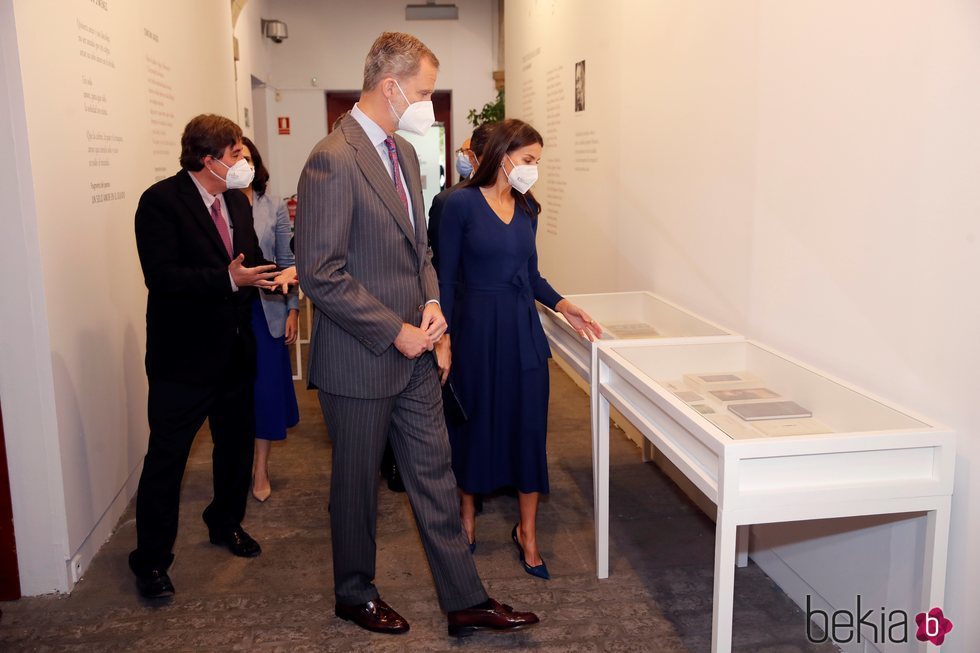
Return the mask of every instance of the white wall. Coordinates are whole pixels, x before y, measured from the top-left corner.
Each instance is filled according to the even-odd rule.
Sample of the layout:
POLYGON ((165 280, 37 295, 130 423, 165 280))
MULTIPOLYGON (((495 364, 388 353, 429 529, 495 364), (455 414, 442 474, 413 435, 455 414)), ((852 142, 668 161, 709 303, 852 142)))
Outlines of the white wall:
POLYGON ((314 145, 327 134, 327 111, 325 94, 321 91, 295 90, 275 90, 268 86, 266 94, 266 124, 268 143, 267 166, 271 175, 269 186, 272 197, 287 197, 296 193, 299 176, 314 145), (278 132, 278 116, 290 117, 290 132, 287 136, 278 132))
POLYGON ((0 5, 0 148, 9 155, 0 159, 0 213, 0 256, 16 273, 19 282, 0 284, 0 398, 2 405, 21 589, 26 595, 66 588, 67 526, 51 364, 51 352, 42 279, 32 179, 32 163, 27 136, 27 123, 12 0, 1 0, 0 5))
POLYGON ((237 113, 232 117, 242 128, 245 135, 261 146, 257 139, 257 121, 260 117, 255 112, 264 112, 264 107, 256 107, 253 101, 252 76, 265 82, 269 77, 269 69, 275 44, 262 34, 261 19, 269 14, 269 0, 247 0, 235 23, 233 33, 238 43, 239 58, 235 65, 235 74, 237 113), (248 117, 246 122, 246 109, 248 117))
POLYGON ((406 21, 404 0, 373 0, 369 3, 340 0, 278 0, 265 5, 261 18, 281 20, 287 24, 290 36, 282 44, 272 44, 266 48, 268 77, 255 74, 281 95, 280 99, 266 108, 271 121, 281 114, 290 116, 294 129, 289 137, 278 137, 277 131, 269 130, 269 147, 277 167, 270 166, 272 191, 281 196, 294 194, 300 171, 315 143, 327 133, 325 91, 359 91, 362 84, 364 60, 370 46, 381 31, 405 31, 421 39, 435 54, 440 61, 437 90, 452 90, 452 129, 454 150, 472 131, 465 118, 470 109, 479 109, 496 97, 492 74, 495 67, 496 3, 489 0, 457 0, 459 21, 406 21))
MULTIPOLYGON (((623 1, 603 4, 616 23, 604 24, 584 1, 507 6, 508 113, 522 116, 524 89, 518 83, 525 56, 539 48, 548 66, 574 64, 579 52, 600 49, 598 59, 618 62, 607 73, 617 85, 592 120, 605 125, 616 164, 606 183, 567 183, 561 215, 579 222, 576 237, 544 242, 546 270, 565 292, 589 291, 610 275, 599 263, 582 270, 588 241, 616 253, 603 263, 616 268, 608 290, 650 288, 708 317, 955 428, 960 436, 945 610, 957 626, 943 650, 969 652, 980 631, 966 620, 980 605, 980 571, 974 551, 980 546, 980 517, 969 507, 980 499, 975 467, 980 466, 980 416, 973 379, 980 362, 980 295, 975 291, 979 274, 980 184, 975 183, 980 142, 980 5, 969 0, 929 3, 911 0, 852 3, 750 1, 678 3, 665 0, 638 3, 623 1), (607 211, 585 213, 572 207, 602 203, 607 211)), ((847 608, 859 591, 872 605, 920 609, 914 568, 922 549, 922 519, 900 519, 841 534, 833 522, 755 529, 758 542, 827 599, 847 608)), ((546 88, 539 79, 532 90, 543 104, 546 88)), ((596 79, 589 60, 587 86, 596 79)))
POLYGON ((9 111, 14 171, 5 169, 5 183, 15 183, 4 222, 5 261, 22 261, 0 307, 4 330, 0 377, 22 587, 26 594, 68 590, 110 533, 133 493, 146 444, 145 295, 133 237, 133 214, 140 195, 153 181, 178 171, 179 135, 190 116, 209 111, 235 116, 230 3, 203 3, 187 0, 174 3, 62 2, 58 0, 3 1, 5 111, 9 111))
POLYGON ((545 140, 541 163, 541 179, 532 191, 543 207, 538 228, 538 244, 541 272, 561 292, 602 292, 617 283, 617 198, 612 190, 618 186, 620 148, 629 145, 620 141, 616 116, 620 102, 618 82, 621 67, 617 31, 621 9, 615 4, 577 1, 540 5, 529 3, 508 3, 506 13, 506 115, 526 120, 537 128, 545 140), (586 110, 576 113, 574 101, 575 62, 586 60, 586 110))

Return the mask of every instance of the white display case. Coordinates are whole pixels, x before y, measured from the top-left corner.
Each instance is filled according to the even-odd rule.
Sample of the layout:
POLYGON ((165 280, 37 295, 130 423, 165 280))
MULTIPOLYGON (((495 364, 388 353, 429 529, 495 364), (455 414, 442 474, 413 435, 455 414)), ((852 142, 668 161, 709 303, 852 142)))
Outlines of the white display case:
MULTIPOLYGON (((567 299, 582 308, 603 327, 603 338, 593 343, 581 337, 560 314, 538 304, 542 324, 551 346, 552 353, 563 361, 589 385, 592 402, 591 419, 594 432, 597 413, 594 380, 598 350, 624 341, 637 342, 659 342, 738 341, 743 337, 692 313, 653 293, 646 291, 567 295, 567 299)), ((643 461, 652 459, 652 449, 645 439, 642 445, 643 461)), ((593 464, 597 458, 593 449, 593 464)))
POLYGON ((593 434, 597 571, 600 579, 609 576, 609 414, 612 405, 717 506, 715 551, 712 652, 723 653, 731 650, 733 593, 737 527, 755 524, 894 513, 925 512, 927 526, 923 575, 923 605, 942 606, 955 456, 955 436, 950 430, 751 341, 686 343, 662 342, 619 342, 599 349, 593 399, 596 412, 593 434), (798 417, 774 420, 775 407, 798 417), (792 419, 808 422, 803 428, 792 429, 792 419), (699 406, 709 406, 714 412, 705 415, 699 406), (706 397, 715 383, 716 396, 706 397))

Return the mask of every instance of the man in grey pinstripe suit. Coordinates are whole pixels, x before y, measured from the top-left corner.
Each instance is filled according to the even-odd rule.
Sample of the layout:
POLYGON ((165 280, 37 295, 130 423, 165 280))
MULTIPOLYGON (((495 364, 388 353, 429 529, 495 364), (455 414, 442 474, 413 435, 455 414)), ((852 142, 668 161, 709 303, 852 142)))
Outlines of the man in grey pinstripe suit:
POLYGON ((409 623, 381 599, 374 583, 378 467, 389 433, 433 575, 440 605, 448 614, 449 634, 463 636, 479 629, 513 629, 538 622, 535 614, 518 612, 487 597, 462 530, 433 347, 447 327, 438 303, 438 287, 426 238, 419 164, 412 145, 393 133, 399 128, 422 132, 433 122, 430 99, 438 71, 438 59, 417 39, 407 34, 384 33, 376 40, 367 57, 361 99, 333 132, 314 147, 299 181, 296 227, 296 256, 301 285, 316 307, 310 350, 309 380, 316 386, 333 447, 330 506, 336 615, 371 631, 403 634, 409 623))

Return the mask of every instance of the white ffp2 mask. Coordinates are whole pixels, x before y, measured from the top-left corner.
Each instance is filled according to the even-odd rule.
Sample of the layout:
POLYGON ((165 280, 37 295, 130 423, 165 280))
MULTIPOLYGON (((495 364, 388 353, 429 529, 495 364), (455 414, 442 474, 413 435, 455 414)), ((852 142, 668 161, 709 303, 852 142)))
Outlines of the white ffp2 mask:
POLYGON ((522 194, 526 194, 529 189, 535 184, 538 179, 538 166, 534 165, 515 165, 509 156, 505 155, 511 163, 513 167, 510 173, 507 174, 508 181, 513 188, 522 194))
POLYGON ((213 159, 223 165, 228 169, 227 176, 223 179, 209 168, 209 172, 226 183, 227 188, 232 189, 243 189, 248 187, 254 178, 254 171, 245 159, 239 159, 234 165, 229 166, 219 159, 213 159))
POLYGON ((389 105, 394 114, 398 117, 398 129, 412 133, 423 137, 435 121, 434 109, 432 101, 421 101, 412 103, 408 101, 407 97, 396 80, 394 80, 399 91, 402 95, 408 105, 405 111, 399 117, 389 99, 389 105))

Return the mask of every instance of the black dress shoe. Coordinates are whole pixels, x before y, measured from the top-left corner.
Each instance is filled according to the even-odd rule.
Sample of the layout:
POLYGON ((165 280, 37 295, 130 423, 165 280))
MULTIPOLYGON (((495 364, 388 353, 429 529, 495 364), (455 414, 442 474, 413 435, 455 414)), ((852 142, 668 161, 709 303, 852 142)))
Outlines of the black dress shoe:
POLYGON ((534 613, 514 611, 509 605, 502 604, 491 598, 485 604, 467 609, 448 612, 448 635, 456 637, 463 637, 468 636, 479 630, 489 630, 504 631, 518 629, 538 623, 539 619, 534 613))
POLYGON ((261 549, 257 541, 255 540, 239 526, 223 532, 209 529, 209 539, 212 544, 226 546, 234 555, 242 557, 256 557, 261 553, 261 549))
POLYGON ((351 606, 339 603, 335 604, 335 615, 341 618, 350 621, 367 630, 385 634, 401 634, 409 631, 410 627, 408 622, 380 598, 363 604, 351 606))
POLYGON ((165 598, 173 596, 175 592, 174 587, 168 575, 165 570, 154 569, 136 576, 136 582, 138 590, 141 596, 148 599, 154 599, 165 598))
POLYGON ((390 442, 386 444, 386 448, 383 454, 380 470, 381 475, 387 480, 387 485, 390 490, 394 492, 405 492, 405 487, 398 467, 393 452, 390 442))
POLYGON ((391 465, 391 473, 387 480, 387 486, 392 492, 402 493, 406 491, 400 472, 396 464, 391 465))

